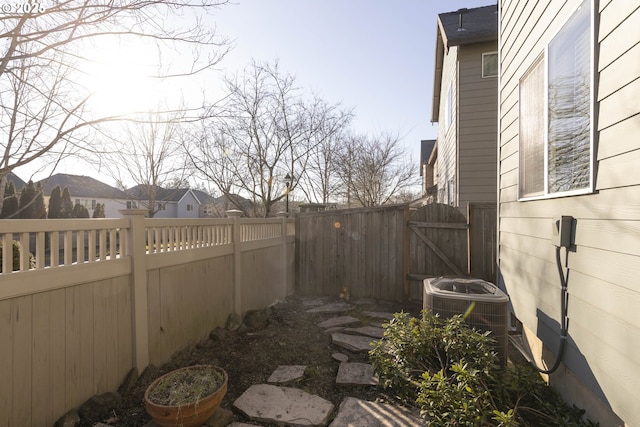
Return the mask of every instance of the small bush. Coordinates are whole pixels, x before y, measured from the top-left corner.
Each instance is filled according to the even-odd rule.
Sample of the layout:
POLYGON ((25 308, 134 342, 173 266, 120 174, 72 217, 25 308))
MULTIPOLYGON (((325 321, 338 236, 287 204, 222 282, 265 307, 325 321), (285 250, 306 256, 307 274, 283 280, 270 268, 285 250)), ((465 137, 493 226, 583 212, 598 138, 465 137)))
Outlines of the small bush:
MULTIPOLYGON (((20 256, 21 246, 19 242, 14 240, 12 243, 13 255, 13 264, 12 268, 14 272, 20 269, 20 256)), ((3 261, 3 251, 2 242, 0 242, 0 273, 3 267, 2 265, 3 261)), ((35 268, 35 259, 32 254, 29 254, 29 264, 30 268, 35 268)))
POLYGON ((597 424, 582 419, 583 411, 565 404, 556 391, 549 387, 530 366, 510 366, 506 370, 499 367, 497 355, 492 349, 493 341, 488 333, 483 333, 473 330, 465 323, 462 315, 445 319, 424 310, 420 319, 401 313, 397 314, 385 327, 384 339, 379 341, 370 353, 372 363, 381 383, 385 388, 393 390, 398 398, 407 403, 418 406, 429 426, 501 426, 505 427, 524 426, 592 426, 597 424))

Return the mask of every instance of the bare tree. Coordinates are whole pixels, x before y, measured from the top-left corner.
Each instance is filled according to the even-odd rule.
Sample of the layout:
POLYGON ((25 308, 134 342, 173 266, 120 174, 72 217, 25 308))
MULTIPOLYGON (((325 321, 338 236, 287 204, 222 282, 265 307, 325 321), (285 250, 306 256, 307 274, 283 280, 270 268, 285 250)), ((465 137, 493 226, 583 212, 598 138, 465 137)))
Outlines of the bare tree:
POLYGON ((121 137, 112 137, 106 146, 111 146, 111 151, 100 156, 99 169, 105 170, 116 182, 118 187, 124 190, 143 207, 148 210, 148 216, 152 217, 163 208, 163 202, 172 197, 187 181, 185 160, 181 147, 181 139, 189 123, 182 122, 183 115, 169 116, 163 113, 150 113, 144 121, 123 123, 121 137), (129 183, 135 183, 134 187, 126 190, 129 183))
POLYGON ((323 203, 326 204, 336 200, 342 194, 343 182, 339 174, 338 164, 341 144, 344 138, 344 132, 339 132, 325 139, 311 152, 306 168, 300 178, 299 185, 300 191, 309 202, 323 203))
MULTIPOLYGON (((81 86, 79 76, 93 42, 106 37, 146 39, 160 45, 189 47, 183 50, 193 52, 192 61, 182 69, 159 69, 157 77, 195 74, 216 64, 227 51, 228 45, 198 18, 203 14, 227 1, 225 0, 203 0, 197 3, 186 0, 161 1, 157 0, 64 0, 57 2, 28 2, 6 3, 0 18, 0 150, 0 188, 4 188, 8 173, 17 168, 50 155, 49 164, 54 164, 64 157, 88 147, 89 131, 93 125, 118 119, 120 117, 98 117, 88 111, 87 104, 91 94, 81 86)), ((0 198, 0 210, 3 202, 0 198)))
MULTIPOLYGON (((233 194, 246 194, 252 199, 254 208, 253 216, 271 216, 273 205, 286 197, 285 176, 291 176, 289 191, 295 191, 307 168, 311 156, 316 148, 327 141, 348 124, 352 113, 342 111, 337 104, 329 105, 317 96, 306 98, 296 85, 294 76, 281 73, 277 62, 270 64, 259 64, 254 62, 239 76, 225 79, 228 93, 222 116, 206 124, 204 132, 194 145, 187 150, 193 166, 201 177, 211 181, 223 195, 232 201, 237 200, 233 194)), ((246 207, 238 203, 237 208, 246 211, 246 207)))
POLYGON ((355 136, 345 139, 340 151, 339 172, 345 186, 343 194, 346 198, 349 206, 354 203, 360 206, 373 206, 386 204, 395 196, 418 182, 416 165, 408 159, 402 147, 399 137, 388 134, 384 134, 373 137, 363 135, 355 136))

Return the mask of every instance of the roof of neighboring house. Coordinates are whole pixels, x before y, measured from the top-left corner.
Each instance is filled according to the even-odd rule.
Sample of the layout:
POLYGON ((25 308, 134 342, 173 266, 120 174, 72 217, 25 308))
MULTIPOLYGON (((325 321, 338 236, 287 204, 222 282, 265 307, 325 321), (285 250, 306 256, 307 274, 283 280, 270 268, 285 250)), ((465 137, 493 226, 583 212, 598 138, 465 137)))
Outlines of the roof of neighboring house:
POLYGON ((469 9, 461 9, 452 12, 442 13, 438 15, 438 27, 440 32, 447 47, 451 46, 488 41, 497 40, 498 28, 497 4, 469 9))
POLYGON ((74 175, 59 173, 39 181, 43 187, 44 195, 48 196, 55 187, 59 185, 62 190, 66 187, 72 197, 85 197, 111 199, 126 199, 127 195, 123 191, 97 180, 91 177, 74 175))
MULTIPOLYGON (((178 189, 168 189, 160 187, 156 187, 156 191, 155 200, 158 201, 178 203, 190 189, 186 188, 178 189)), ((148 200, 149 198, 147 186, 140 184, 126 190, 126 192, 131 198, 139 200, 148 200)))
MULTIPOLYGON (((431 155, 436 144, 436 140, 434 139, 432 140, 421 140, 421 151, 420 155, 421 159, 421 165, 429 163, 429 159, 431 155)), ((422 167, 421 169, 421 176, 422 174, 422 167)))
POLYGON ((434 82, 431 122, 438 122, 444 57, 449 47, 482 42, 497 41, 498 37, 498 21, 497 4, 487 6, 465 9, 439 14, 437 20, 437 27, 434 82))
POLYGON ((214 197, 201 190, 193 189, 192 191, 200 203, 200 204, 204 205, 208 205, 215 204, 216 200, 214 197))
MULTIPOLYGON (((21 190, 26 184, 26 182, 24 181, 12 172, 9 172, 7 176, 7 182, 12 181, 17 192, 21 191, 21 190)), ((4 189, 1 190, 4 191, 4 189)))

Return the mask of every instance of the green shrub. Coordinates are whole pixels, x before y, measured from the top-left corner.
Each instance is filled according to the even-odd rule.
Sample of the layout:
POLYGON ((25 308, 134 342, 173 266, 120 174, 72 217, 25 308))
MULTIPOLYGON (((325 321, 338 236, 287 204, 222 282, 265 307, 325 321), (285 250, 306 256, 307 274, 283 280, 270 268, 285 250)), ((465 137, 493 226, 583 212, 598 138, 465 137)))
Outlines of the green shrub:
MULTIPOLYGON (((16 271, 20 269, 20 254, 21 246, 19 242, 14 240, 12 244, 13 250, 13 271, 16 271)), ((2 242, 0 242, 0 272, 2 271, 3 253, 2 242)), ((29 262, 30 268, 35 268, 35 259, 32 254, 29 254, 29 262)))
POLYGON ((575 407, 569 407, 552 388, 548 386, 530 366, 510 366, 506 369, 501 369, 489 334, 473 330, 465 323, 462 315, 445 319, 424 310, 419 319, 403 313, 396 314, 393 320, 385 325, 384 339, 379 341, 369 353, 375 371, 384 387, 395 392, 396 396, 406 403, 418 406, 428 425, 435 426, 591 426, 596 424, 582 419, 583 411, 575 407))

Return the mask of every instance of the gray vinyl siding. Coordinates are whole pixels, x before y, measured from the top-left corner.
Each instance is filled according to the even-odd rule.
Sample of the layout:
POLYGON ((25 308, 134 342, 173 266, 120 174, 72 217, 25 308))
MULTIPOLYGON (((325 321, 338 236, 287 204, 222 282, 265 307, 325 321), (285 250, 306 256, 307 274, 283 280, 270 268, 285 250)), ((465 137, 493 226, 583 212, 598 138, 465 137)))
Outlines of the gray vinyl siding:
POLYGON ((438 202, 443 203, 448 203, 447 192, 452 181, 454 184, 453 188, 454 192, 452 205, 459 206, 456 195, 458 186, 457 183, 457 140, 458 104, 457 99, 458 95, 457 70, 458 46, 452 46, 449 50, 444 59, 440 103, 440 109, 438 127, 438 149, 437 166, 438 202), (446 112, 447 94, 450 84, 452 89, 451 124, 446 130, 444 125, 446 112))
POLYGON ((595 2, 599 10, 596 55, 596 146, 595 193, 585 195, 518 202, 518 82, 580 2, 576 0, 545 2, 500 0, 500 49, 501 81, 499 91, 499 268, 502 285, 509 293, 515 314, 553 353, 546 354, 549 365, 553 363, 558 342, 559 302, 560 287, 553 246, 550 242, 552 219, 561 215, 570 215, 576 218, 575 250, 568 254, 569 278, 569 335, 563 368, 551 376, 551 382, 568 400, 584 408, 603 425, 640 425, 640 359, 637 354, 640 347, 640 285, 640 150, 640 31, 640 0, 595 2))
POLYGON ((482 78, 482 54, 497 51, 497 42, 488 42, 460 46, 458 71, 459 97, 458 115, 459 119, 458 177, 459 183, 459 205, 466 213, 466 208, 469 202, 496 202, 497 194, 497 160, 496 156, 497 144, 497 77, 482 78))

